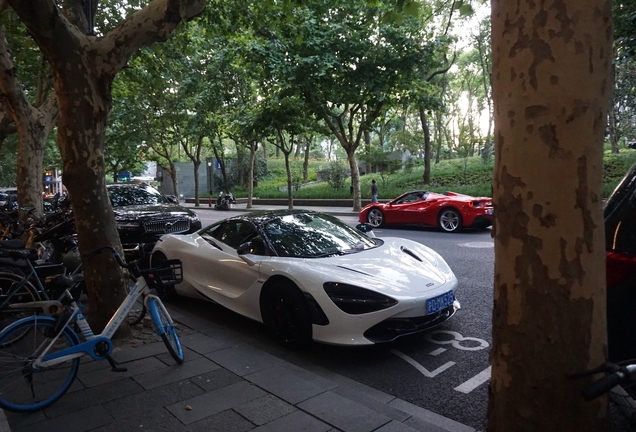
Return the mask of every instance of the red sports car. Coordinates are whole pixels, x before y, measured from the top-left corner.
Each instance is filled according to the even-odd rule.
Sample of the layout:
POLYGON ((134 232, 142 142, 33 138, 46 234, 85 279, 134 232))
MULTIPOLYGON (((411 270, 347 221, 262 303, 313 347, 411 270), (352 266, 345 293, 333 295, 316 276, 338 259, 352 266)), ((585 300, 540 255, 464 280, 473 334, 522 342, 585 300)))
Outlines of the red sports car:
POLYGON ((359 222, 369 222, 372 226, 418 224, 430 226, 437 226, 447 232, 455 232, 465 228, 486 228, 492 225, 492 217, 493 211, 492 198, 486 197, 474 197, 452 192, 442 194, 421 190, 405 193, 387 203, 372 203, 364 207, 359 213, 359 222))

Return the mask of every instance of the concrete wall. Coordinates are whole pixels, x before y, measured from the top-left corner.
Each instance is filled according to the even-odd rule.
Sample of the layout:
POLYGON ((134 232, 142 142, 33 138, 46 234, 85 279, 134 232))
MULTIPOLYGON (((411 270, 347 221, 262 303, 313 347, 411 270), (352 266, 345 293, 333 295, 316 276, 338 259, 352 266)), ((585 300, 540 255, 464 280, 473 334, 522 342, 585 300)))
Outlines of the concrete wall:
MULTIPOLYGON (((178 193, 186 198, 193 198, 195 195, 194 168, 193 163, 184 162, 174 163, 177 171, 177 177, 178 193)), ((174 189, 172 179, 169 174, 158 166, 157 171, 160 184, 158 188, 161 193, 169 195, 174 195, 174 189)), ((208 166, 203 162, 199 167, 198 178, 199 176, 199 194, 200 196, 209 192, 208 175, 208 166)))

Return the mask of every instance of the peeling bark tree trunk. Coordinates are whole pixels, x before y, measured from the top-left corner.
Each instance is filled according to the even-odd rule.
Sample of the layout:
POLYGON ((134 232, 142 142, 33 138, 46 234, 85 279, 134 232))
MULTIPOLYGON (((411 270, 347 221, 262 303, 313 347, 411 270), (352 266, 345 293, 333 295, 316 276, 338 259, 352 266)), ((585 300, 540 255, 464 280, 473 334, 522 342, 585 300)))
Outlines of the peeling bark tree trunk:
POLYGON ((305 147, 304 151, 303 172, 303 183, 307 183, 308 179, 308 169, 310 149, 311 144, 313 141, 313 135, 308 135, 310 136, 305 136, 305 147))
POLYGON ((249 164, 248 168, 247 191, 248 199, 246 208, 251 210, 253 203, 253 199, 254 177, 254 166, 256 158, 256 152, 258 148, 258 142, 251 142, 248 147, 249 147, 249 164))
MULTIPOLYGON (((64 0, 65 14, 61 13, 55 2, 48 0, 9 0, 10 4, 30 33, 51 65, 59 107, 58 142, 64 165, 63 181, 71 196, 80 249, 82 253, 94 248, 111 245, 121 252, 121 245, 105 184, 104 142, 107 120, 111 107, 111 86, 117 72, 123 67, 138 48, 165 39, 183 19, 191 19, 203 11, 205 0, 153 0, 142 9, 129 16, 103 37, 86 36, 87 30, 82 0, 64 0), (82 28, 77 27, 70 22, 78 23, 82 28)), ((106 253, 89 259, 83 258, 84 271, 91 307, 90 322, 96 332, 100 332, 118 306, 125 293, 125 280, 121 269, 111 254, 106 253)))
POLYGON ((602 144, 606 122, 607 102, 611 92, 612 33, 610 3, 606 0, 543 2, 513 2, 506 0, 492 0, 493 77, 496 153, 493 192, 495 207, 495 262, 492 363, 492 375, 489 390, 488 431, 539 430, 606 431, 606 401, 585 402, 579 392, 592 380, 568 380, 566 375, 603 363, 606 346, 605 249, 602 210, 602 144))
POLYGON ((347 156, 351 173, 351 184, 353 191, 353 212, 359 212, 361 208, 361 201, 360 178, 360 174, 358 168, 358 163, 355 154, 355 150, 351 151, 347 151, 347 156))
MULTIPOLYGON (((18 201, 20 208, 34 207, 36 214, 41 215, 43 211, 42 183, 43 159, 46 140, 57 119, 58 108, 56 98, 52 94, 46 101, 39 99, 44 97, 44 89, 37 88, 38 98, 34 107, 30 104, 17 78, 9 47, 2 30, 0 28, 0 102, 11 118, 18 134, 17 186, 18 194, 18 201)), ((25 211, 20 216, 23 221, 28 216, 25 211)))
POLYGON ((425 109, 420 106, 419 109, 419 115, 422 128, 424 135, 424 165, 423 180, 423 184, 428 185, 430 184, 431 168, 430 163, 431 157, 431 141, 430 130, 427 119, 425 109))

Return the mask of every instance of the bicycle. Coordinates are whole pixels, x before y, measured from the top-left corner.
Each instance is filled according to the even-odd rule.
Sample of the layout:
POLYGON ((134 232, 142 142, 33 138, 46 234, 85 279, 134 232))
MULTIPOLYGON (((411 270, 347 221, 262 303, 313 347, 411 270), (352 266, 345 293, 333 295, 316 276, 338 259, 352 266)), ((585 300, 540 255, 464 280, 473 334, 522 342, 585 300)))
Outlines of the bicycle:
MULTIPOLYGON (((14 257, 10 257, 10 250, 26 250, 24 243, 19 240, 10 240, 8 241, 0 241, 0 263, 2 271, 0 271, 0 330, 20 318, 34 313, 33 308, 23 308, 18 304, 31 303, 43 300, 50 300, 64 294, 64 289, 69 288, 75 296, 79 296, 84 290, 84 281, 81 262, 67 275, 65 263, 42 263, 37 258, 35 250, 31 250, 30 255, 24 259, 23 254, 18 254, 14 257), (12 272, 6 272, 4 268, 10 268, 12 272)), ((146 313, 145 307, 142 302, 138 300, 129 311, 127 318, 129 325, 135 325, 142 321, 146 313)), ((134 285, 136 279, 130 274, 129 285, 134 285)), ((51 314, 44 310, 44 314, 51 314)))
POLYGON ((636 395, 636 365, 633 360, 629 360, 621 364, 606 362, 592 369, 570 375, 570 378, 579 378, 594 375, 600 373, 605 373, 605 376, 595 381, 584 389, 581 394, 586 401, 591 401, 607 393, 609 394, 610 399, 620 410, 629 422, 632 430, 636 430, 636 403, 634 399, 636 395))
POLYGON ((174 360, 179 364, 184 361, 183 350, 170 315, 159 298, 151 291, 151 287, 176 284, 182 282, 182 267, 180 259, 164 261, 161 268, 141 270, 136 261, 126 264, 112 246, 107 246, 84 253, 88 258, 108 250, 112 252, 119 265, 127 269, 137 278, 136 282, 100 335, 95 335, 81 311, 78 303, 69 290, 65 290, 66 308, 56 317, 37 315, 21 319, 0 332, 0 407, 13 412, 31 412, 46 408, 62 397, 72 384, 77 374, 81 357, 87 355, 98 361, 107 360, 115 373, 127 370, 118 366, 111 356, 113 345, 111 339, 114 334, 139 296, 143 296, 145 305, 149 313, 155 330, 160 336, 174 360), (81 342, 74 329, 76 325, 85 341, 81 342))

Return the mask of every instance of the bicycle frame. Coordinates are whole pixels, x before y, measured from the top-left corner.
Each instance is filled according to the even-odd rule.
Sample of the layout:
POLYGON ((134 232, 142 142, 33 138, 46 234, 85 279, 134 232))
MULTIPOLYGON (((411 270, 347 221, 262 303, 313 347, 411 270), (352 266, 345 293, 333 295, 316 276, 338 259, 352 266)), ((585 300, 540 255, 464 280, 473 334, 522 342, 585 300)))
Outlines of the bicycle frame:
MULTIPOLYGON (((50 300, 50 299, 39 278, 37 274, 34 266, 29 262, 28 266, 30 269, 29 273, 22 276, 22 281, 10 289, 5 300, 0 304, 0 309, 4 309, 5 306, 7 306, 20 288, 29 283, 33 284, 32 280, 35 280, 36 284, 35 288, 42 299, 43 300, 50 300)), ((16 274, 12 275, 19 277, 22 275, 16 274)))
MULTIPOLYGON (((6 299, 0 304, 0 309, 4 309, 7 305, 13 309, 28 310, 33 308, 33 306, 37 306, 37 302, 20 303, 11 304, 10 302, 20 288, 29 283, 36 289, 40 297, 41 301, 47 301, 52 300, 39 277, 35 266, 31 262, 27 260, 29 270, 28 274, 21 275, 17 274, 11 274, 17 277, 22 277, 22 281, 14 285, 6 295, 6 299)), ((82 266, 80 265, 69 274, 74 275, 82 271, 82 266)), ((64 293, 56 300, 61 301, 65 294, 64 293)), ((77 284, 70 288, 76 288, 77 284)))
MULTIPOLYGON (((104 342, 108 345, 107 355, 110 355, 112 351, 112 337, 123 321, 139 296, 144 294, 144 304, 147 305, 147 301, 149 297, 159 298, 150 292, 150 290, 143 276, 140 276, 137 281, 104 329, 101 334, 95 335, 89 325, 75 300, 71 304, 73 308, 73 312, 61 329, 44 349, 34 362, 34 367, 50 367, 60 363, 80 357, 87 354, 95 360, 102 360, 107 357, 104 355, 98 355, 95 351, 96 344, 104 342), (74 321, 77 323, 86 341, 74 346, 51 354, 47 354, 67 326, 74 321)), ((42 317, 39 319, 54 319, 49 317, 42 317)), ((42 347, 41 345, 36 352, 39 352, 42 347)), ((38 319, 37 315, 34 319, 38 319)))

